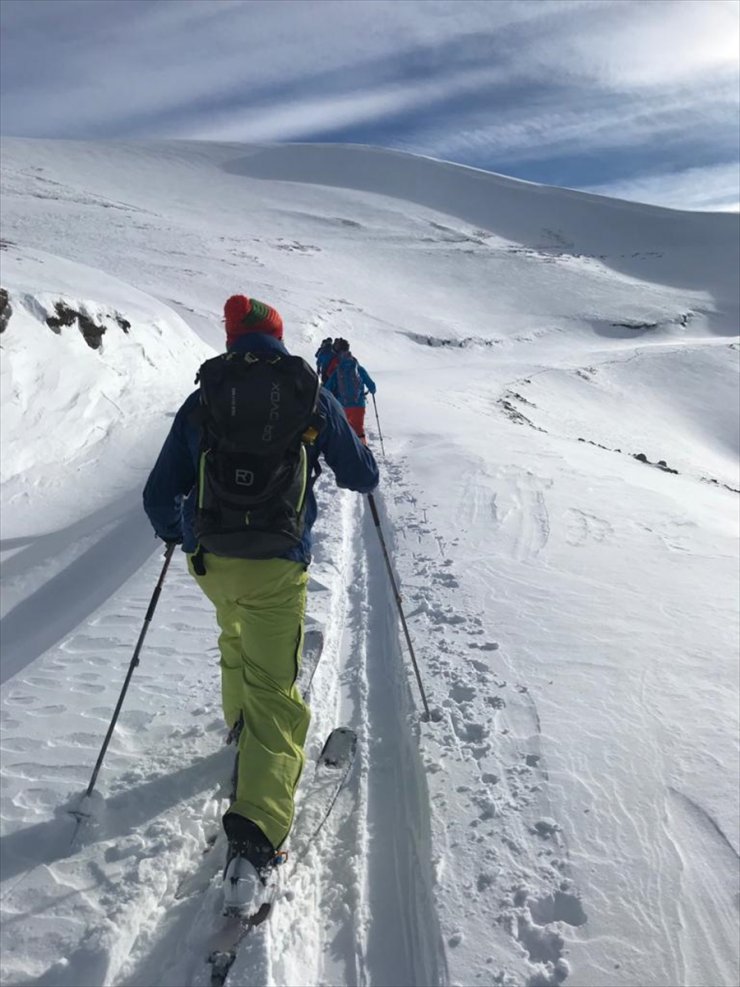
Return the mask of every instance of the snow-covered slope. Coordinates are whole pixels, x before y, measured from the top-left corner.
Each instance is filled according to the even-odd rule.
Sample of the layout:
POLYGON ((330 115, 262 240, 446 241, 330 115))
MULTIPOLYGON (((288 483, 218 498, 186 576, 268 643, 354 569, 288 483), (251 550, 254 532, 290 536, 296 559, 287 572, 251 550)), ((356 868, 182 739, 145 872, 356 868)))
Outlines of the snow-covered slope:
POLYGON ((13 310, 2 336, 2 827, 3 984, 205 984, 203 957, 218 919, 218 861, 203 863, 212 885, 199 897, 174 897, 218 821, 229 757, 221 747, 214 618, 179 558, 168 580, 99 783, 102 801, 96 822, 71 849, 72 820, 64 811, 87 782, 162 562, 138 502, 146 473, 201 360, 223 344, 220 307, 233 292, 253 293, 282 311, 289 348, 309 358, 325 335, 343 335, 376 379, 386 453, 378 497, 427 691, 441 718, 423 724, 372 522, 361 498, 336 490, 323 475, 309 609, 328 639, 312 695, 311 754, 336 722, 352 725, 360 735, 360 760, 336 813, 269 921, 238 958, 230 984, 732 985, 738 982, 738 258, 738 217, 675 212, 533 185, 424 158, 360 147, 10 141, 3 143, 1 284, 13 310))
POLYGON ((171 307, 100 270, 41 251, 8 245, 2 253, 2 278, 8 286, 12 314, 3 336, 2 387, 3 595, 3 652, 0 676, 3 682, 73 628, 147 559, 153 542, 139 505, 141 482, 158 451, 157 434, 163 408, 176 407, 179 397, 192 383, 192 368, 211 352, 171 307))

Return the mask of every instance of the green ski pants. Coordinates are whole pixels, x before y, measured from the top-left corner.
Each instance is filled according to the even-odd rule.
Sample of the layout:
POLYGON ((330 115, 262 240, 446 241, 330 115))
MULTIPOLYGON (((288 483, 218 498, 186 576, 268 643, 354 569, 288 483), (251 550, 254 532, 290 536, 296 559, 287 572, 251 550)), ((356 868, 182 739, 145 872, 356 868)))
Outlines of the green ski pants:
POLYGON ((243 713, 244 725, 240 738, 237 798, 229 809, 256 823, 276 849, 283 843, 291 827, 294 813, 294 794, 304 765, 304 745, 311 715, 295 684, 301 659, 308 574, 304 565, 284 559, 255 560, 221 557, 208 553, 205 558, 206 575, 196 575, 189 556, 189 570, 214 606, 221 633, 219 639, 223 711, 229 729, 243 713))

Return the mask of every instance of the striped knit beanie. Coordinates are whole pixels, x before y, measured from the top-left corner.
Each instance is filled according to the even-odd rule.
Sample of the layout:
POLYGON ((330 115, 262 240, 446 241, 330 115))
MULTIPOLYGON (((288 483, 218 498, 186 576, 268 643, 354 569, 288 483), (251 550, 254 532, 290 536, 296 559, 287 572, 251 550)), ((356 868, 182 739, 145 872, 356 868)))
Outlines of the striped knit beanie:
POLYGON ((239 336, 249 332, 261 332, 282 340, 283 336, 283 325, 281 317, 278 312, 263 302, 240 295, 233 295, 226 302, 224 306, 224 319, 226 331, 226 340, 227 348, 231 346, 239 336))

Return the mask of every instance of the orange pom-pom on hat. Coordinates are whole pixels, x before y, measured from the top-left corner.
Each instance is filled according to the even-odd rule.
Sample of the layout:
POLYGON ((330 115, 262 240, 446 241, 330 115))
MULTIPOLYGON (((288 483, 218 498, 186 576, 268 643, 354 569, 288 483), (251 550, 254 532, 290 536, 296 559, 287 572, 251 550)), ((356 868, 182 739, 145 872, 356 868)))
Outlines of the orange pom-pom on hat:
POLYGON ((283 323, 280 315, 276 310, 262 302, 243 295, 234 295, 227 300, 224 306, 224 318, 227 340, 227 349, 239 337, 246 333, 253 332, 260 332, 271 335, 279 340, 283 339, 283 323))

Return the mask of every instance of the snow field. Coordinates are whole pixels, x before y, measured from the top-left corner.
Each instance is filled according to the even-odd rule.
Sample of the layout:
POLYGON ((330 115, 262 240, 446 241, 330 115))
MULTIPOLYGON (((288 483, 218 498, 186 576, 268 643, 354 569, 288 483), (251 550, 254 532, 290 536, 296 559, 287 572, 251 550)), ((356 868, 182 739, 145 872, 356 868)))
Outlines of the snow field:
POLYGON ((312 691, 311 759, 337 722, 352 726, 361 737, 357 764, 328 826, 288 886, 269 923, 246 942, 229 979, 234 984, 422 984, 599 987, 737 984, 738 980, 738 610, 737 217, 672 212, 546 188, 428 160, 360 148, 9 141, 4 148, 2 278, 14 311, 2 338, 3 460, 2 852, 3 984, 205 984, 204 948, 218 928, 218 853, 200 854, 217 830, 230 763, 218 706, 216 631, 211 609, 178 560, 172 568, 101 777, 98 819, 70 854, 68 805, 86 785, 162 562, 138 503, 145 476, 201 360, 223 345, 220 306, 233 291, 247 291, 282 311, 289 348, 309 358, 324 335, 345 335, 375 378, 388 459, 377 498, 435 721, 421 724, 420 706, 371 519, 364 503, 322 478, 308 616, 323 625, 327 643, 312 691), (75 324, 54 332, 43 322, 59 300, 107 325, 100 350, 92 350, 75 324), (203 893, 176 897, 188 877, 203 893))

